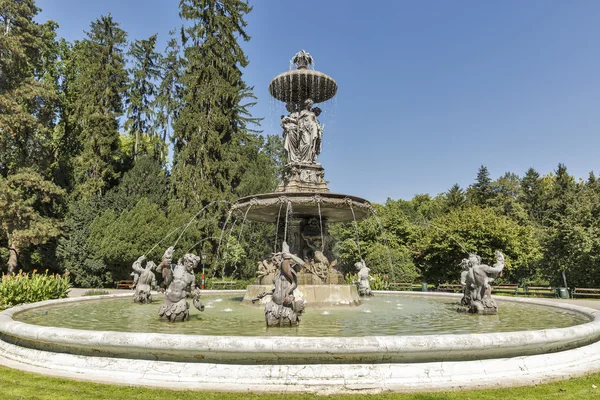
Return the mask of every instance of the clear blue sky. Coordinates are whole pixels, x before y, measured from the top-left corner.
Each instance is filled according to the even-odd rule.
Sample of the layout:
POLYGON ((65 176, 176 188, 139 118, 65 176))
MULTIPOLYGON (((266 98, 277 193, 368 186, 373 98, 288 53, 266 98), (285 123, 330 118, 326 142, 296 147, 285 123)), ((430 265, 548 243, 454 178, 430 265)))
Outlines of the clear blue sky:
MULTIPOLYGON (((247 18, 251 41, 243 45, 250 62, 243 75, 260 100, 253 115, 265 118, 261 126, 265 134, 280 134, 279 121, 284 106, 270 97, 266 88, 273 77, 289 69, 289 60, 300 48, 312 53, 317 69, 337 79, 339 89, 336 98, 322 105, 321 122, 325 124, 323 151, 319 159, 325 169, 331 191, 359 196, 375 202, 401 198, 408 199, 419 193, 439 194, 457 183, 464 188, 473 182, 480 164, 487 166, 494 180, 508 170, 522 176, 530 166, 544 175, 554 170, 559 162, 565 163, 571 174, 585 179, 590 171, 600 171, 600 1, 534 1, 396 1, 254 0, 254 10, 247 18)), ((133 41, 158 33, 162 50, 170 30, 180 25, 176 0, 37 0, 43 10, 38 20, 52 19, 60 24, 59 34, 69 40, 81 39, 93 19, 110 12, 133 41)))

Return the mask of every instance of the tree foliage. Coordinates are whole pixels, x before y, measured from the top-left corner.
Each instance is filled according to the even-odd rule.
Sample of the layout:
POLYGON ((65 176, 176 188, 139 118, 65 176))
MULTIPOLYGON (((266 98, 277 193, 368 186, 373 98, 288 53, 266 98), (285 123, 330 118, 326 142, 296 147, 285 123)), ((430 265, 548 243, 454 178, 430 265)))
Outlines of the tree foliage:
POLYGON ((21 250, 31 245, 38 245, 43 244, 56 237, 61 233, 61 223, 57 216, 59 215, 61 203, 65 193, 62 189, 32 170, 23 170, 17 173, 4 178, 0 176, 0 218, 2 229, 7 238, 10 253, 8 263, 8 273, 14 272, 17 266, 17 260, 21 250))
POLYGON ((127 85, 127 75, 123 53, 127 35, 109 13, 92 22, 86 39, 76 42, 72 54, 75 71, 75 75, 72 83, 73 97, 70 105, 76 127, 79 150, 74 160, 75 168, 76 191, 79 197, 88 198, 101 195, 119 176, 116 156, 119 140, 119 118, 123 112, 123 99, 127 85))

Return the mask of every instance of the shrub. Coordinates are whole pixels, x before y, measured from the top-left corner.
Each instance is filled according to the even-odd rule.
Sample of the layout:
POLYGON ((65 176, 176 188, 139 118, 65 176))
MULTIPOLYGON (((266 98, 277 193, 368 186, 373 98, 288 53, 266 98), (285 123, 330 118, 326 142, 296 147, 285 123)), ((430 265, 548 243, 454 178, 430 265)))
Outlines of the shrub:
POLYGON ((47 300, 51 299, 66 298, 70 287, 70 280, 68 272, 63 275, 48 275, 48 270, 43 274, 38 274, 36 270, 30 275, 21 271, 17 274, 3 275, 0 284, 0 308, 6 308, 25 303, 29 303, 47 300))

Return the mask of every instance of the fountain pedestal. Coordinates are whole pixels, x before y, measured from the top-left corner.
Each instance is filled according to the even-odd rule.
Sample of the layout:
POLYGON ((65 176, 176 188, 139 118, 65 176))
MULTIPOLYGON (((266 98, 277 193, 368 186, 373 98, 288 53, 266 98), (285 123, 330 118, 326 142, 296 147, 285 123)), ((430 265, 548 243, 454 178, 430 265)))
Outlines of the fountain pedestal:
POLYGON ((289 163, 284 168, 282 181, 275 192, 296 193, 330 193, 324 178, 324 168, 318 163, 313 164, 297 163, 289 163))
MULTIPOLYGON (((305 301, 307 308, 313 308, 337 306, 356 306, 362 304, 355 285, 299 285, 293 293, 296 299, 305 301)), ((244 297, 241 304, 263 306, 270 301, 271 296, 266 296, 255 303, 252 303, 252 299, 257 297, 260 293, 272 290, 273 284, 267 285, 252 285, 248 286, 244 297)))

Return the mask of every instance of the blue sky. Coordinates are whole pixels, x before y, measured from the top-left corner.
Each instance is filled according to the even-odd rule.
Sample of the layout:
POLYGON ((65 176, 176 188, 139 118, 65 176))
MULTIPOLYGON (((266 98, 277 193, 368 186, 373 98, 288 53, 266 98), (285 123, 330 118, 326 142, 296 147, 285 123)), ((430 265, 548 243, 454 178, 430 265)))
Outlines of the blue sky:
MULTIPOLYGON (((543 175, 555 170, 559 161, 566 164, 571 174, 585 179, 590 171, 600 172, 600 22, 600 1, 567 1, 401 1, 393 0, 373 2, 346 0, 254 0, 252 13, 247 16, 247 31, 253 39, 243 45, 251 64, 243 71, 246 82, 254 87, 260 102, 252 110, 255 116, 265 118, 261 126, 265 134, 280 134, 279 121, 284 105, 270 98, 267 88, 272 78, 289 68, 289 59, 302 48, 314 55, 316 69, 329 75, 338 81, 338 96, 323 105, 320 119, 325 125, 321 157, 331 192, 350 194, 378 202, 426 193, 434 195, 448 190, 455 182, 465 188, 473 182, 480 164, 487 165, 493 180, 508 171, 521 175, 531 166, 543 175)), ((37 0, 37 5, 43 9, 37 20, 53 19, 60 24, 59 34, 69 40, 81 39, 93 19, 110 12, 129 35, 129 40, 142 39, 158 32, 161 50, 168 39, 168 31, 180 25, 176 0, 37 0)))

